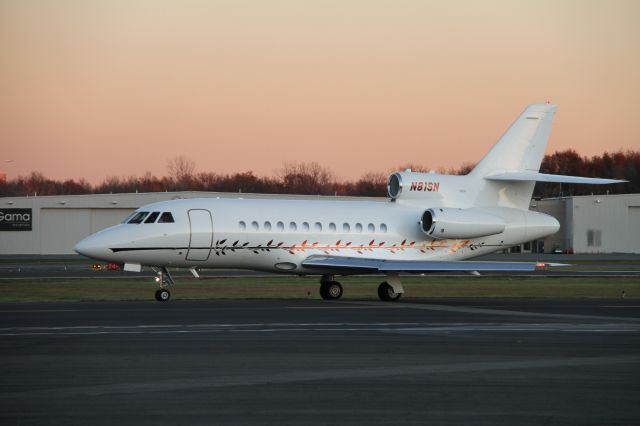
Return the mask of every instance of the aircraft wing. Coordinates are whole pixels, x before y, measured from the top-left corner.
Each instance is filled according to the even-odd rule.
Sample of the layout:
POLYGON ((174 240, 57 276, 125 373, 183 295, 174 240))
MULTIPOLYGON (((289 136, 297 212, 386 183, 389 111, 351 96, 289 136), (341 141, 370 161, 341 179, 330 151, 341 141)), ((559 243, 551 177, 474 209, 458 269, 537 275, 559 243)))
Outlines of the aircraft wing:
POLYGON ((582 184, 606 184, 623 183, 629 181, 623 180, 582 177, 574 176, 546 174, 529 171, 515 171, 513 172, 502 172, 486 176, 484 179, 498 181, 527 181, 548 182, 559 183, 582 184))
POLYGON ((394 260, 363 258, 313 255, 302 261, 302 266, 355 272, 359 271, 364 272, 411 272, 415 273, 426 272, 441 272, 454 271, 467 272, 476 271, 480 272, 497 271, 518 272, 533 271, 537 268, 548 266, 562 266, 562 264, 556 264, 525 262, 501 262, 479 261, 416 261, 394 260))

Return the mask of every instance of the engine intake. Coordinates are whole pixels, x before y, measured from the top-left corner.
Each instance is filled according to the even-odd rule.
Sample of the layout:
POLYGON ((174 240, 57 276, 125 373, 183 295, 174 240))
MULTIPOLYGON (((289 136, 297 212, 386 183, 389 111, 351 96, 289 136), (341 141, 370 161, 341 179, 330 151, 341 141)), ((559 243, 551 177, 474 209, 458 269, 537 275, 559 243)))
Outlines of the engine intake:
POLYGON ((408 170, 403 172, 396 172, 389 176, 387 188, 389 197, 393 200, 421 200, 430 199, 432 200, 441 198, 441 191, 444 189, 445 181, 449 182, 458 176, 449 176, 432 173, 413 172, 408 170))
POLYGON ((445 239, 452 238, 456 239, 467 238, 474 238, 497 234, 503 232, 506 225, 504 220, 498 216, 480 211, 474 208, 467 209, 445 208, 432 208, 424 211, 421 217, 420 224, 421 230, 427 235, 433 238, 440 239, 445 239))

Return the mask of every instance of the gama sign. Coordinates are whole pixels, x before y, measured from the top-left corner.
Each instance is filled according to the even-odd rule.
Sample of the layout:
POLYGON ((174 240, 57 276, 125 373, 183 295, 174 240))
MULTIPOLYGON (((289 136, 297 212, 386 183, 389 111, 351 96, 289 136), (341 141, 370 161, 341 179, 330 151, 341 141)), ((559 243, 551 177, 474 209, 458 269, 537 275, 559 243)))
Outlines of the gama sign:
POLYGON ((4 208, 0 208, 0 231, 32 231, 32 209, 4 208))

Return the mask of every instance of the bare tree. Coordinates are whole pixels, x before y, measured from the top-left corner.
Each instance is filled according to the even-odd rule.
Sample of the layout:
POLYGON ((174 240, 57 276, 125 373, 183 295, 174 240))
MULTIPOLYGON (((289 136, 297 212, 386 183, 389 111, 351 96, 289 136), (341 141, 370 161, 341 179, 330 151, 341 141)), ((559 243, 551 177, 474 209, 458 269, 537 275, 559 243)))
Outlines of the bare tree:
POLYGON ((317 162, 303 163, 295 163, 285 162, 279 173, 284 192, 291 194, 321 194, 319 195, 333 194, 334 178, 332 172, 328 169, 321 166, 317 162))
POLYGON ((169 177, 177 181, 183 180, 184 178, 192 176, 195 170, 195 161, 183 155, 179 155, 172 158, 167 161, 167 165, 168 173, 169 177))
POLYGON ((193 178, 195 167, 195 161, 183 155, 172 157, 167 162, 168 177, 174 182, 176 190, 183 190, 187 188, 193 178))
POLYGON ((380 172, 367 172, 355 183, 355 195, 368 196, 385 196, 387 191, 386 189, 387 185, 387 176, 380 172))

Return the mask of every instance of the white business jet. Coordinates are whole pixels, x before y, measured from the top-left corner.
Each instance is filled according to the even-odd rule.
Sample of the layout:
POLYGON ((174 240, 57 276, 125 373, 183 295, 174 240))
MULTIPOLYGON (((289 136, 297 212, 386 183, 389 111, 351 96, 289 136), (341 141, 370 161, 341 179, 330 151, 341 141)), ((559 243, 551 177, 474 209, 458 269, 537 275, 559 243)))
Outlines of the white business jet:
POLYGON ((165 301, 171 297, 168 287, 174 283, 168 267, 188 267, 197 278, 199 268, 238 268, 283 273, 320 276, 320 295, 325 299, 340 299, 344 290, 334 276, 357 274, 379 274, 387 276, 377 289, 380 300, 396 301, 404 291, 398 274, 443 271, 462 271, 473 273, 488 271, 532 271, 540 264, 520 262, 486 262, 465 260, 553 234, 559 230, 559 222, 550 216, 528 210, 535 181, 588 184, 608 184, 625 181, 544 174, 539 172, 556 107, 550 104, 536 104, 528 106, 507 131, 469 174, 462 176, 406 171, 393 173, 388 180, 388 201, 258 199, 182 199, 153 203, 140 208, 123 222, 85 238, 75 246, 75 251, 90 258, 125 264, 123 269, 140 272, 143 265, 153 267, 160 287, 156 293, 156 300, 165 301))

